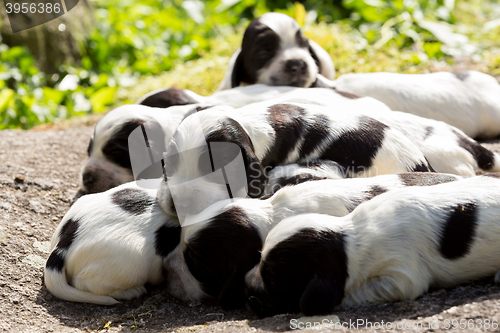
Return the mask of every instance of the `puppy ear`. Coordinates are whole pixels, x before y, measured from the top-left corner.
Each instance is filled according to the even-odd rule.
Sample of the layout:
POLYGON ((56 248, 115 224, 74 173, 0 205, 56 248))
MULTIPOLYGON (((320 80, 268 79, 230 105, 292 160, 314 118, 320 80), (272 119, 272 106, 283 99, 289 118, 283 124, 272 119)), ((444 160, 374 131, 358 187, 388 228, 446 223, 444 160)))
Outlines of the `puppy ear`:
POLYGON ((335 80, 335 70, 333 62, 329 54, 318 44, 312 40, 309 40, 309 51, 311 55, 318 65, 318 72, 325 77, 330 80, 335 80))
POLYGON ((221 291, 218 298, 218 303, 224 310, 228 310, 240 308, 245 305, 244 284, 244 273, 242 273, 242 267, 238 264, 234 264, 232 272, 221 291))
POLYGON ((243 68, 244 63, 243 52, 240 50, 238 55, 234 63, 234 65, 232 69, 231 78, 231 88, 238 87, 245 78, 246 77, 244 67, 243 68))
POLYGON ((267 176, 265 172, 264 168, 261 162, 254 152, 250 147, 242 147, 243 157, 245 164, 246 173, 248 189, 248 196, 252 198, 257 198, 261 197, 264 193, 264 189, 267 181, 267 176))
POLYGON ((341 304, 344 294, 343 288, 338 286, 331 278, 325 277, 317 273, 316 273, 307 286, 300 300, 300 310, 307 316, 318 315, 322 315, 330 313, 333 311, 334 307, 341 304))

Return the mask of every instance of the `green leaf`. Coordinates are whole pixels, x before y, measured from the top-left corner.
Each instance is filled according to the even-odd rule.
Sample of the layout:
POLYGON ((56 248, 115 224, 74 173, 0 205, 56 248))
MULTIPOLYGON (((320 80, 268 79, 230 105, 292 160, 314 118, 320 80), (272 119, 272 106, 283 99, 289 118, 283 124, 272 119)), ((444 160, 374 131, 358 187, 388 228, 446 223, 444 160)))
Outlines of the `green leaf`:
POLYGON ((5 88, 0 91, 0 112, 2 112, 8 107, 10 103, 13 99, 15 92, 12 90, 8 88, 5 88))
POLYGON ((117 87, 105 87, 100 89, 90 96, 89 100, 92 106, 93 112, 97 113, 101 113, 105 110, 105 106, 110 105, 114 102, 114 97, 117 87))

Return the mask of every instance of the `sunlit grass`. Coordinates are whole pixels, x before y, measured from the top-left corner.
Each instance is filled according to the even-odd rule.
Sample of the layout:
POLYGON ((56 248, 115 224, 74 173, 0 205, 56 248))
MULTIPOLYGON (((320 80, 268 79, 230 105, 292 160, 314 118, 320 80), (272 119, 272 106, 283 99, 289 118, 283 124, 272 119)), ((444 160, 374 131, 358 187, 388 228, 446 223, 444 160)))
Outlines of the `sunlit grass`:
MULTIPOLYGON (((337 75, 353 72, 373 72, 382 71, 404 73, 425 73, 438 71, 474 69, 494 75, 500 75, 500 25, 489 30, 483 28, 489 22, 500 17, 500 4, 494 1, 474 0, 461 0, 456 3, 454 14, 456 20, 455 32, 465 34, 478 49, 472 57, 460 57, 454 58, 445 54, 438 60, 429 57, 420 43, 415 43, 411 49, 400 49, 393 43, 389 42, 379 48, 369 44, 360 32, 346 23, 320 24, 306 25, 303 29, 306 35, 317 42, 329 52, 335 64, 337 75)), ((159 88, 174 87, 188 89, 202 95, 208 95, 215 92, 225 73, 227 64, 232 53, 240 46, 244 27, 239 27, 236 32, 221 36, 211 42, 211 50, 200 59, 177 65, 171 70, 155 76, 149 76, 142 79, 132 88, 119 90, 118 98, 131 103, 146 93, 159 88)))

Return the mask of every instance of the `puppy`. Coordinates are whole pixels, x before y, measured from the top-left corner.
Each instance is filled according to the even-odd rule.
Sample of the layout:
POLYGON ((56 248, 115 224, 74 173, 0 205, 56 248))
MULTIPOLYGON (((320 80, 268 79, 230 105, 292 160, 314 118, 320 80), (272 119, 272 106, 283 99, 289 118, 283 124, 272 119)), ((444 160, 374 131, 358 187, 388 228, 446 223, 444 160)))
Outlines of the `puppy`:
POLYGON ((489 75, 475 71, 457 73, 443 72, 422 75, 412 74, 380 73, 346 74, 341 76, 330 85, 343 91, 375 98, 387 104, 391 109, 410 113, 424 117, 443 121, 456 127, 472 138, 491 138, 500 135, 500 85, 495 78, 489 75))
POLYGON ((198 104, 209 106, 222 105, 238 108, 253 103, 277 99, 287 102, 305 102, 328 106, 335 106, 332 101, 337 104, 338 100, 334 95, 340 95, 354 99, 358 99, 356 103, 363 103, 373 108, 391 110, 386 105, 371 98, 361 98, 349 93, 343 92, 326 86, 320 89, 313 89, 283 86, 269 86, 262 84, 255 84, 253 85, 236 87, 228 90, 218 91, 207 97, 198 95, 190 90, 174 88, 160 89, 154 91, 140 98, 136 103, 145 106, 162 108, 173 105, 198 104))
MULTIPOLYGON (((165 165, 166 183, 160 185, 158 200, 167 213, 179 216, 181 223, 184 216, 199 213, 213 203, 226 198, 249 196, 253 198, 262 196, 267 177, 265 169, 287 164, 319 159, 337 162, 352 177, 365 177, 380 174, 390 174, 415 171, 430 171, 429 166, 422 152, 406 137, 389 126, 368 116, 335 108, 328 108, 317 105, 296 103, 282 104, 263 102, 227 112, 221 111, 216 107, 191 115, 183 121, 174 134, 167 149, 165 165)), ((337 100, 346 99, 338 94, 337 100)))
POLYGON ((246 294, 250 307, 261 316, 300 311, 307 315, 329 314, 338 304, 347 307, 361 304, 413 299, 423 294, 431 287, 450 287, 469 280, 494 275, 500 268, 500 181, 497 173, 495 178, 484 176, 473 177, 458 182, 427 187, 411 187, 390 191, 360 205, 350 214, 342 218, 316 214, 299 215, 283 220, 268 234, 263 248, 260 263, 246 274, 246 294))
MULTIPOLYGON (((366 178, 335 180, 321 180, 305 182, 295 186, 287 185, 267 200, 247 199, 239 198, 217 202, 198 215, 188 217, 182 229, 180 245, 165 259, 165 270, 167 274, 167 288, 171 294, 184 300, 216 299, 224 308, 234 308, 244 305, 243 285, 245 273, 258 263, 263 242, 270 229, 285 218, 299 214, 310 212, 317 212, 337 216, 344 216, 353 210, 357 205, 387 191, 407 186, 425 186, 459 180, 459 176, 431 173, 408 173, 397 175, 388 175, 366 178)), ((310 171, 306 168, 300 168, 308 175, 310 171)), ((299 174, 295 169, 295 175, 299 174)))
MULTIPOLYGON (((179 106, 167 109, 156 109, 138 105, 123 105, 109 112, 96 124, 94 133, 89 142, 88 151, 89 158, 82 167, 80 173, 80 189, 78 197, 84 194, 102 192, 114 187, 134 180, 129 150, 129 136, 135 130, 141 129, 145 132, 156 133, 155 137, 150 135, 148 143, 151 148, 163 152, 175 130, 186 114, 193 110, 195 106, 179 106)), ((144 147, 140 147, 138 151, 146 150, 146 143, 144 147)), ((158 177, 161 177, 161 169, 158 177)))
POLYGON ((292 18, 282 13, 267 13, 253 20, 245 31, 241 48, 234 53, 230 60, 226 74, 218 89, 219 90, 228 89, 242 85, 248 85, 260 83, 272 86, 293 86, 307 88, 315 84, 317 73, 331 80, 335 79, 335 71, 333 63, 328 53, 316 43, 304 37, 297 22, 292 18))
POLYGON ((499 156, 485 148, 455 128, 445 123, 400 112, 371 109, 367 110, 354 100, 337 94, 332 94, 331 103, 339 101, 338 106, 332 107, 301 103, 276 104, 272 101, 253 104, 225 113, 214 107, 186 118, 176 131, 167 150, 167 160, 174 155, 173 163, 166 162, 167 186, 161 183, 158 195, 160 204, 168 214, 178 215, 178 208, 185 214, 197 214, 214 202, 233 196, 243 196, 258 197, 262 195, 266 180, 266 170, 275 166, 318 159, 334 161, 341 166, 349 177, 362 177, 384 174, 432 170, 443 173, 449 173, 465 176, 474 176, 477 171, 500 172, 499 156), (230 155, 229 150, 215 153, 208 148, 214 141, 236 147, 230 155), (242 176, 236 172, 233 161, 240 155, 245 171, 242 176), (231 173, 224 175, 220 165, 234 165, 230 168, 231 173), (213 159, 221 159, 214 169, 213 159), (174 190, 176 198, 171 197, 174 190))
POLYGON ((105 192, 82 197, 70 208, 53 235, 51 245, 52 251, 46 263, 44 277, 46 287, 56 297, 70 301, 110 305, 118 303, 117 299, 129 299, 137 297, 146 292, 145 283, 158 284, 163 280, 162 269, 162 259, 178 245, 180 234, 180 223, 175 217, 167 216, 156 202, 156 190, 146 190, 139 187, 134 183, 127 183, 105 192))

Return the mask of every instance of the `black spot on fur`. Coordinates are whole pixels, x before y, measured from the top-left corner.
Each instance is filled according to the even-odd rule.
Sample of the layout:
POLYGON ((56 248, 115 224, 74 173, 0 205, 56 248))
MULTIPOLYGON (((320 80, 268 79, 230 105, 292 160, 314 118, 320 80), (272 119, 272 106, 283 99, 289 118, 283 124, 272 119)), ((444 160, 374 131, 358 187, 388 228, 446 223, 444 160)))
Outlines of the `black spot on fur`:
POLYGON ((366 198, 367 200, 371 200, 374 197, 384 193, 388 191, 388 190, 377 185, 375 185, 371 187, 370 190, 366 191, 366 198))
POLYGON ((348 130, 341 135, 329 145, 320 158, 327 159, 337 162, 342 167, 351 171, 363 170, 372 166, 372 159, 376 156, 377 152, 382 145, 384 138, 384 133, 387 127, 386 125, 372 118, 361 116, 358 129, 348 130))
POLYGON ((166 225, 162 225, 155 233, 155 253, 161 257, 165 257, 172 251, 176 248, 180 241, 180 236, 181 228, 180 226, 176 227, 170 227, 166 225))
POLYGON ((79 221, 75 219, 69 219, 61 229, 59 236, 59 241, 57 245, 56 244, 57 248, 62 249, 66 249, 66 250, 70 247, 76 236, 79 226, 79 221))
POLYGON ((58 248, 55 248, 50 255, 46 263, 46 269, 48 269, 55 270, 60 272, 63 270, 65 263, 65 257, 58 248))
POLYGON ((112 202, 117 205, 122 209, 129 213, 136 215, 143 214, 146 210, 149 207, 155 202, 155 198, 151 197, 147 192, 137 189, 124 189, 113 193, 112 198, 112 202))
POLYGON ((301 159, 305 158, 315 150, 329 135, 329 121, 327 117, 323 115, 315 115, 312 122, 306 123, 306 132, 302 146, 300 147, 299 154, 301 159))
POLYGON ((458 259, 468 254, 475 235, 477 220, 477 205, 473 202, 469 202, 464 204, 459 204, 450 208, 450 214, 443 228, 440 239, 440 251, 444 258, 452 260, 458 259))
POLYGON ((466 72, 452 72, 453 75, 458 79, 462 81, 465 81, 470 75, 470 73, 466 72))
POLYGON ((321 180, 327 179, 327 177, 319 177, 314 175, 308 174, 300 174, 289 177, 282 177, 277 180, 277 187, 280 188, 290 185, 297 185, 308 181, 321 180))
POLYGON ((431 171, 429 166, 423 162, 421 163, 416 165, 412 167, 411 172, 427 172, 431 171))
POLYGON ((417 172, 413 173, 404 173, 398 174, 398 177, 405 186, 429 186, 451 182, 458 180, 458 178, 452 175, 442 174, 436 173, 417 172))
POLYGON ((89 144, 87 148, 87 151, 89 158, 91 154, 92 154, 93 146, 93 138, 91 138, 89 142, 89 144))
POLYGON ((476 161, 479 167, 480 168, 486 171, 492 169, 494 166, 494 156, 493 152, 482 146, 477 142, 467 137, 456 131, 454 132, 458 139, 459 146, 463 148, 473 155, 473 157, 476 161))
POLYGON ((266 66, 275 56, 280 45, 280 37, 271 29, 266 25, 261 22, 259 18, 255 18, 250 24, 245 31, 242 42, 241 51, 236 60, 233 68, 232 77, 232 87, 238 86, 242 83, 252 84, 256 83, 258 71, 266 66))
POLYGON ((168 88, 152 95, 143 100, 140 104, 145 106, 161 108, 166 108, 171 106, 180 105, 195 104, 198 102, 188 95, 187 95, 183 89, 175 88, 168 88))
POLYGON ((110 161, 124 168, 131 169, 131 163, 129 153, 129 146, 128 139, 130 134, 138 127, 142 125, 147 121, 139 119, 133 119, 122 124, 113 134, 110 140, 106 143, 102 149, 104 156, 110 161))
POLYGON ((247 271, 257 264, 260 259, 260 253, 262 242, 258 230, 252 225, 244 211, 239 208, 234 207, 216 216, 188 242, 184 255, 187 266, 192 274, 202 285, 205 292, 209 295, 217 299, 223 308, 234 308, 243 306, 245 301, 243 290, 244 286, 244 277, 247 271))
POLYGON ((56 246, 52 251, 46 263, 46 268, 49 269, 60 271, 64 268, 65 260, 65 256, 63 250, 68 250, 76 237, 79 227, 79 220, 75 219, 68 219, 61 229, 59 235, 59 240, 56 246))
POLYGON ((301 311, 308 315, 322 314, 330 312, 333 308, 341 303, 344 295, 344 288, 347 277, 347 261, 345 237, 341 232, 321 231, 311 228, 305 228, 279 243, 270 250, 260 265, 260 271, 266 290, 249 288, 246 292, 248 298, 254 297, 253 302, 249 302, 250 307, 260 316, 268 316, 280 313, 292 313, 301 311), (327 300, 321 295, 328 294, 327 300), (255 307, 258 303, 261 307, 255 307))
POLYGON ((275 139, 271 149, 266 154, 262 161, 263 165, 272 167, 283 164, 291 151, 293 151, 301 138, 305 130, 304 118, 305 114, 305 110, 301 107, 289 104, 276 104, 268 108, 269 114, 269 120, 271 125, 275 131, 275 139))
POLYGON ((335 92, 344 97, 350 99, 357 99, 362 97, 362 96, 355 94, 339 90, 335 88, 332 88, 335 92))

